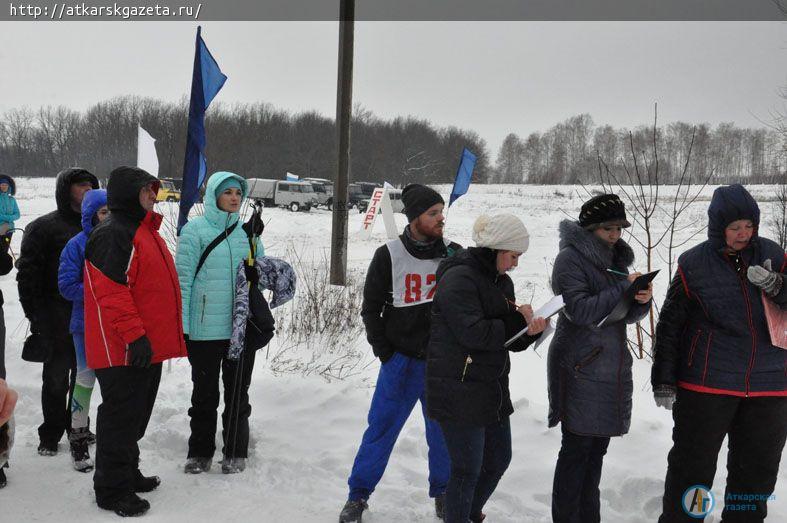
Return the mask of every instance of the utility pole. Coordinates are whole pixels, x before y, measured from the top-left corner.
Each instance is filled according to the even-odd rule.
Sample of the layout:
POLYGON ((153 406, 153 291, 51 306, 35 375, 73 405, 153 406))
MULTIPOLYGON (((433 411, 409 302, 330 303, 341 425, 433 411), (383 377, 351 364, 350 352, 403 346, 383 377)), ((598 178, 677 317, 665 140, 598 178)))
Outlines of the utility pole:
POLYGON ((348 209, 347 205, 350 164, 350 128, 352 108, 352 84, 354 33, 354 14, 355 0, 340 0, 340 18, 336 122, 338 137, 338 168, 334 185, 334 198, 332 216, 331 256, 330 267, 330 284, 346 286, 348 236, 348 209))

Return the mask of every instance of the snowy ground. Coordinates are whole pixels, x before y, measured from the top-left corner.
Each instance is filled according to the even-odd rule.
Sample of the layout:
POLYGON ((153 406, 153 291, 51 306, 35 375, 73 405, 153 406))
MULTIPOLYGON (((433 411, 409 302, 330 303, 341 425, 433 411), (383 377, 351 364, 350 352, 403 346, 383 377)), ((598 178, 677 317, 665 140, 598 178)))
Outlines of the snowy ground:
MULTIPOLYGON (((188 361, 175 361, 163 377, 157 403, 146 437, 141 443, 144 473, 161 475, 163 483, 158 490, 145 496, 153 505, 146 520, 174 522, 199 520, 323 522, 336 521, 347 494, 346 482, 363 429, 378 367, 362 334, 346 341, 364 354, 354 374, 345 380, 328 381, 316 375, 274 373, 271 361, 259 356, 250 393, 252 405, 250 463, 244 474, 226 476, 217 471, 192 477, 182 474, 189 432, 187 411, 191 389, 188 361)), ((58 456, 46 459, 37 455, 41 366, 21 361, 20 353, 27 326, 20 309, 13 273, 1 279, 7 330, 7 361, 9 382, 22 393, 17 412, 17 436, 7 488, 0 491, 0 522, 42 521, 75 522, 110 520, 115 517, 95 507, 91 476, 72 471, 64 439, 58 456)), ((511 389, 516 411, 512 418, 514 460, 486 508, 489 522, 549 522, 552 474, 560 440, 559 430, 546 429, 546 349, 544 345, 536 354, 531 350, 512 356, 511 389)), ((654 407, 648 382, 650 363, 635 361, 634 415, 629 436, 612 439, 602 478, 602 519, 607 522, 651 522, 658 516, 672 424, 669 412, 654 407)), ((531 246, 513 275, 521 302, 532 298, 535 305, 549 298, 548 277, 557 248, 557 223, 568 215, 575 216, 585 193, 576 187, 502 186, 475 186, 450 209, 446 235, 469 246, 472 221, 481 213, 510 212, 521 217, 531 232, 531 246)), ((436 522, 427 491, 426 449, 420 413, 414 414, 404 429, 384 477, 371 500, 367 523, 436 522)), ((323 210, 294 214, 284 210, 265 209, 266 229, 264 238, 269 255, 283 255, 291 244, 307 259, 319 259, 330 243, 331 215, 323 210)), ((19 205, 23 215, 17 226, 24 227, 35 217, 54 208, 53 180, 18 180, 19 205)), ((360 227, 361 215, 350 214, 349 267, 362 275, 375 248, 385 241, 384 228, 379 222, 372 240, 362 242, 352 236, 360 227)), ((769 511, 770 521, 787 521, 787 470, 783 465, 769 511)), ((686 223, 705 224, 705 211, 712 188, 708 188, 686 217, 686 223)), ((773 188, 755 186, 752 190, 767 217, 773 188)), ((726 458, 722 452, 713 491, 720 500, 726 475, 726 458)), ((656 282, 658 302, 662 301, 668 278, 661 274, 656 282)), ((287 340, 276 340, 270 350, 273 355, 287 340)), ((15 235, 12 247, 18 253, 21 234, 15 235)), ((708 521, 718 521, 719 507, 708 521)), ((92 418, 99 399, 94 397, 92 418)), ((689 245, 705 237, 701 233, 689 245)), ((440 188, 446 196, 451 187, 440 188)), ((172 208, 161 209, 168 216, 172 208)), ((396 219, 403 226, 403 214, 396 219)))

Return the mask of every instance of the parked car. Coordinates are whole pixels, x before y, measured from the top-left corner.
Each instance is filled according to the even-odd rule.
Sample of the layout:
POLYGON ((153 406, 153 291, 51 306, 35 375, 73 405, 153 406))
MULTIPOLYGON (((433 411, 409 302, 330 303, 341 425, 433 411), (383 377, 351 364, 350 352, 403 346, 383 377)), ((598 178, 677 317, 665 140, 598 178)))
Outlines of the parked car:
MULTIPOLYGON (((394 213, 401 213, 404 209, 404 205, 401 197, 402 191, 398 189, 388 189, 387 193, 391 203, 391 208, 394 213)), ((362 212, 366 212, 370 204, 371 197, 368 199, 364 199, 358 209, 362 212)), ((382 207, 378 205, 378 214, 382 212, 382 207)))
POLYGON ((305 178, 302 180, 311 183, 313 188, 318 205, 324 206, 329 210, 333 210, 333 183, 331 180, 320 178, 305 178))
POLYGON ((308 211, 318 203, 311 183, 304 181, 292 181, 256 178, 250 178, 246 180, 249 188, 249 198, 260 202, 267 207, 280 207, 289 208, 293 213, 301 210, 308 211))
POLYGON ((362 181, 360 182, 354 182, 360 189, 366 199, 370 199, 373 194, 375 189, 379 187, 383 187, 383 184, 379 184, 375 182, 366 182, 362 181))
POLYGON ((174 182, 175 181, 164 179, 160 179, 160 186, 156 198, 157 202, 176 202, 181 200, 181 193, 174 182))
POLYGON ((360 213, 366 212, 369 203, 368 199, 364 194, 362 188, 357 183, 350 183, 348 186, 348 207, 351 208, 356 207, 360 213))

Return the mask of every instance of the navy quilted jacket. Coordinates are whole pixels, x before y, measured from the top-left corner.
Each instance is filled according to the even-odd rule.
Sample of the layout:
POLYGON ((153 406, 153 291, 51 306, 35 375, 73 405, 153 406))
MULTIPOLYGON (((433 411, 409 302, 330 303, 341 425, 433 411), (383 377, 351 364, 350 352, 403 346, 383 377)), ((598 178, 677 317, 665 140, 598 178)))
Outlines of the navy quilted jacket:
MULTIPOLYGON (((700 392, 746 396, 787 396, 787 351, 771 345, 762 300, 762 292, 745 277, 749 265, 761 265, 769 258, 775 271, 783 272, 785 268, 785 252, 774 242, 758 236, 759 208, 749 193, 738 184, 715 190, 709 210, 708 239, 682 254, 678 261, 678 269, 661 312, 657 329, 652 374, 652 385, 669 384, 700 392), (740 219, 751 219, 755 226, 755 233, 747 248, 735 254, 725 253, 724 230, 730 223, 740 219)), ((773 299, 783 308, 787 305, 787 293, 783 285, 782 292, 773 299)))

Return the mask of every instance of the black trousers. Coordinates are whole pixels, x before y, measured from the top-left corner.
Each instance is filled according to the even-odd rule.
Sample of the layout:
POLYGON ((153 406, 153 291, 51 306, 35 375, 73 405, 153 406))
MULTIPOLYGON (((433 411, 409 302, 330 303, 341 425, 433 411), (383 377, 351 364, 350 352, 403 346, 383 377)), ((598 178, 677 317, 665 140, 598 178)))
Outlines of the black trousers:
POLYGON ((721 515, 723 523, 744 522, 762 522, 767 514, 767 498, 774 490, 783 448, 787 437, 787 397, 761 397, 747 398, 694 392, 679 388, 673 409, 673 447, 669 453, 662 514, 658 523, 702 521, 702 518, 691 518, 682 508, 683 495, 690 486, 701 485, 711 488, 716 471, 717 459, 724 438, 728 435, 727 481, 724 500, 716 500, 716 506, 726 505, 721 515), (739 496, 758 498, 750 501, 741 501, 739 496))
POLYGON ((52 339, 53 346, 49 360, 43 364, 41 401, 43 416, 43 422, 38 429, 40 442, 48 446, 55 446, 59 442, 63 435, 71 426, 71 415, 70 406, 76 378, 76 370, 75 351, 72 338, 68 336, 64 337, 59 336, 52 339))
POLYGON ((222 416, 223 456, 246 458, 248 453, 249 433, 249 418, 251 411, 248 394, 255 357, 255 351, 244 351, 240 361, 233 361, 226 358, 230 340, 196 341, 187 341, 188 357, 192 367, 193 392, 189 411, 191 432, 189 443, 188 457, 213 457, 215 450, 215 439, 217 427, 217 411, 219 404, 219 374, 221 370, 224 392, 224 408, 222 416))
POLYGON ((148 368, 142 368, 126 366, 101 369, 95 371, 101 390, 102 402, 98 409, 96 429, 96 452, 94 480, 94 487, 98 503, 111 503, 134 491, 134 481, 138 474, 139 454, 138 441, 144 436, 155 401, 161 376, 162 365, 158 363, 148 368))
POLYGON ((552 517, 554 523, 598 523, 600 519, 600 494, 599 487, 604 457, 610 442, 610 437, 579 435, 566 430, 561 423, 562 441, 554 474, 552 498, 552 517))

